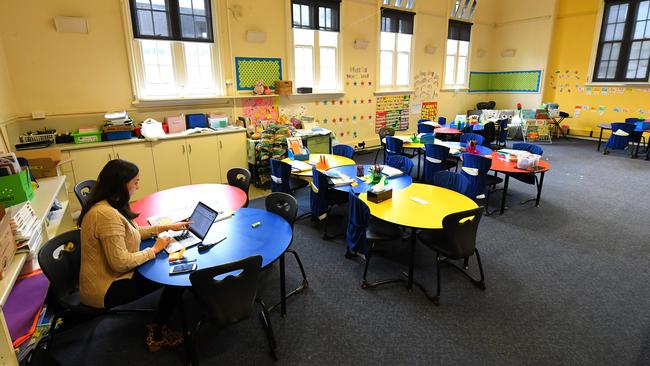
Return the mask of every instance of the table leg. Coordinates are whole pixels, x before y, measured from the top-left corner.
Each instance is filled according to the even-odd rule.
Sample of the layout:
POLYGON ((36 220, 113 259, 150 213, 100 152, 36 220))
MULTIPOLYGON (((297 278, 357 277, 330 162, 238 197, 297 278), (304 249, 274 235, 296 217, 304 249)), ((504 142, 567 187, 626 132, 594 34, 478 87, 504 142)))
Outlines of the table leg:
POLYGON ((600 151, 601 141, 602 143, 603 128, 600 128, 600 133, 597 147, 597 151, 600 151))
POLYGON ((283 254, 280 257, 280 284, 281 306, 281 316, 285 316, 286 314, 286 295, 285 272, 285 253, 281 253, 283 254))
POLYGON ((414 263, 415 259, 416 239, 416 229, 412 227, 411 238, 411 242, 409 268, 408 276, 407 287, 409 290, 412 288, 414 280, 414 263))
POLYGON ((537 189, 536 206, 539 206, 539 204, 541 196, 542 189, 544 178, 545 172, 542 172, 540 178, 539 183, 537 189))
POLYGON ((416 179, 419 180, 420 178, 420 171, 421 153, 421 149, 417 149, 418 157, 418 161, 417 174, 416 179))
POLYGON ((505 177, 504 184, 502 199, 501 205, 500 214, 504 214, 506 203, 506 199, 508 188, 509 179, 510 175, 507 173, 505 173, 505 177))

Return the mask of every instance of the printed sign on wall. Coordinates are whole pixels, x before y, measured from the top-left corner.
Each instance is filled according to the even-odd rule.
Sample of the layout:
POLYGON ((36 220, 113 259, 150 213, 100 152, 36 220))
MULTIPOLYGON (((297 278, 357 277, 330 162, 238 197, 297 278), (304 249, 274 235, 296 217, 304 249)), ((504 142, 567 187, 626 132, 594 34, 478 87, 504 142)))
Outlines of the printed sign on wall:
POLYGON ((409 123, 409 109, 410 95, 393 95, 389 96, 377 97, 376 102, 375 132, 378 132, 380 128, 387 127, 400 131, 407 130, 409 123))

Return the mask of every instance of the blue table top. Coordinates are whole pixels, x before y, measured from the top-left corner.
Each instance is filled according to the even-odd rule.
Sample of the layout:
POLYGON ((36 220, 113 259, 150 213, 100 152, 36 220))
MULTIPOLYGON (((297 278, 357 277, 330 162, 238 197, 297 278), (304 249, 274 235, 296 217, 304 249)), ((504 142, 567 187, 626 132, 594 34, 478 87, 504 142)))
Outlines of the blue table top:
MULTIPOLYGON (((358 185, 354 187, 350 185, 339 186, 333 187, 339 191, 348 192, 352 188, 355 194, 365 193, 373 187, 366 183, 358 177, 356 175, 357 169, 356 164, 352 166, 343 166, 329 169, 329 171, 335 171, 339 172, 357 180, 358 185)), ((403 175, 388 179, 388 183, 387 187, 397 190, 405 188, 412 184, 412 177, 405 174, 403 175)), ((364 169, 364 175, 369 175, 369 169, 374 165, 363 165, 364 169)))
MULTIPOLYGON (((288 222, 278 215, 264 210, 248 208, 241 208, 235 212, 231 218, 214 223, 205 240, 208 243, 225 235, 226 239, 203 253, 198 253, 197 246, 187 249, 185 256, 188 260, 197 259, 197 270, 236 261, 254 255, 262 255, 263 259, 262 266, 264 267, 275 261, 290 245, 292 238, 292 230, 288 222), (252 228, 251 224, 257 222, 262 224, 256 228, 252 228)), ((169 269, 168 254, 163 251, 157 255, 155 259, 147 262, 137 268, 140 274, 152 281, 166 285, 190 287, 191 285, 189 278, 190 273, 169 275, 169 269)), ((150 239, 141 242, 141 249, 152 246, 154 241, 150 239)))

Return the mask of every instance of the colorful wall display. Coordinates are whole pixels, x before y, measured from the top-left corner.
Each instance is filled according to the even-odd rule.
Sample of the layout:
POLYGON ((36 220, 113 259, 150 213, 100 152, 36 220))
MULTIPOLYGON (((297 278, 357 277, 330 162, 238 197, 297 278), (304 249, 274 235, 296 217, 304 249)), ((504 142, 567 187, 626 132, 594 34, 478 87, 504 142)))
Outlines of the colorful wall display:
POLYGON ((433 121, 437 121, 437 102, 424 102, 422 103, 421 114, 421 118, 433 121))
POLYGON ((423 102, 427 101, 436 100, 438 97, 438 93, 440 88, 439 75, 432 71, 422 71, 415 74, 413 78, 413 87, 414 91, 411 100, 411 113, 420 115, 423 102))
POLYGON ((407 130, 409 125, 409 115, 410 95, 393 95, 389 96, 382 96, 376 98, 375 132, 378 132, 380 128, 389 127, 399 131, 407 130))
POLYGON ((249 118, 254 121, 265 120, 277 120, 278 116, 278 97, 270 97, 268 98, 246 98, 242 99, 242 112, 244 116, 249 118))
POLYGON ((533 70, 529 71, 514 71, 492 72, 470 72, 469 83, 469 92, 510 92, 537 93, 540 91, 540 87, 542 74, 542 70, 533 70))
POLYGON ((282 80, 282 62, 280 58, 266 58, 244 57, 235 57, 237 90, 252 90, 256 82, 260 80, 266 85, 273 89, 275 88, 274 83, 277 80, 282 80))

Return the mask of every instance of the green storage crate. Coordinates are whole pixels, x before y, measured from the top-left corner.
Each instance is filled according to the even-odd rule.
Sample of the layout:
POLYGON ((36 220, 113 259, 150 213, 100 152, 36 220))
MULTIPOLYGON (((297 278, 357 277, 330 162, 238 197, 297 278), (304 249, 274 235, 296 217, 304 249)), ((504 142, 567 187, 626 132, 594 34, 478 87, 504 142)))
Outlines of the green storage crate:
POLYGON ((101 135, 102 135, 101 131, 93 132, 89 132, 79 133, 77 129, 72 135, 74 139, 74 143, 77 144, 100 142, 102 141, 101 135))
POLYGON ((20 172, 21 173, 0 177, 0 203, 6 207, 9 207, 20 203, 32 199, 34 195, 34 191, 32 188, 31 180, 29 178, 27 169, 20 172))

